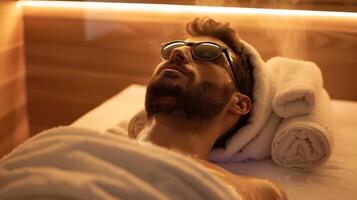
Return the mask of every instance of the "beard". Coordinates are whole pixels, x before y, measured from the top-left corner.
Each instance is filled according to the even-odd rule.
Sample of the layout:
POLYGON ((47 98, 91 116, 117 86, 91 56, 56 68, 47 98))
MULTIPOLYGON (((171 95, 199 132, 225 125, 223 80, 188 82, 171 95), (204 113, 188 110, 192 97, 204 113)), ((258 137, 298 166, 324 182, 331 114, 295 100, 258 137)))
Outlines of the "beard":
POLYGON ((224 85, 219 85, 208 81, 197 83, 195 84, 192 79, 190 79, 177 72, 163 71, 152 79, 149 83, 147 87, 145 103, 145 108, 149 118, 156 114, 165 114, 181 118, 203 122, 211 120, 221 112, 230 99, 234 92, 234 87, 228 84, 224 85))

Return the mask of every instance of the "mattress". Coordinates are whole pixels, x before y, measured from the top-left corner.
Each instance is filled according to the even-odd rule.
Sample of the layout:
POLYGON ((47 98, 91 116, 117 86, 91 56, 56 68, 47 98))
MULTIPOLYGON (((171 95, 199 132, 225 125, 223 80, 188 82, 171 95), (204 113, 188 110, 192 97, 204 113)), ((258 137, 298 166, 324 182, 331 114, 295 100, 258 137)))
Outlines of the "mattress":
MULTIPOLYGON (((221 164, 221 166, 234 173, 270 179, 282 185, 287 193, 289 200, 325 200, 329 199, 338 200, 352 200, 357 199, 357 121, 357 102, 342 100, 332 100, 332 104, 334 112, 335 138, 335 146, 332 154, 329 160, 323 165, 312 172, 306 173, 298 172, 277 166, 269 159, 258 161, 251 160, 239 163, 221 164)), ((131 85, 75 121, 72 125, 94 129, 102 132, 116 126, 121 123, 124 126, 133 115, 144 107, 145 90, 145 86, 137 85, 131 85)))

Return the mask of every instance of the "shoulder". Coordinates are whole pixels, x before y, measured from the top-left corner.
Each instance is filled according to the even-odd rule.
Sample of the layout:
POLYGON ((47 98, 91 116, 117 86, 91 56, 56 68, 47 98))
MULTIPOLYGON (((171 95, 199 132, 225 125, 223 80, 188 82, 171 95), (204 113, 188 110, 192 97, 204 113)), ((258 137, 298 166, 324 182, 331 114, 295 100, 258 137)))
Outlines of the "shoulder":
POLYGON ((199 159, 196 160, 208 169, 208 171, 213 174, 220 178, 228 184, 233 186, 237 192, 247 200, 287 200, 286 194, 281 186, 269 180, 265 179, 251 177, 234 174, 210 162, 199 159))
MULTIPOLYGON (((245 177, 245 179, 249 182, 250 188, 250 189, 254 194, 255 199, 274 200, 287 200, 287 197, 285 192, 281 186, 269 180, 251 177, 245 177)), ((240 181, 242 177, 238 175, 236 175, 235 179, 239 181, 240 181)))

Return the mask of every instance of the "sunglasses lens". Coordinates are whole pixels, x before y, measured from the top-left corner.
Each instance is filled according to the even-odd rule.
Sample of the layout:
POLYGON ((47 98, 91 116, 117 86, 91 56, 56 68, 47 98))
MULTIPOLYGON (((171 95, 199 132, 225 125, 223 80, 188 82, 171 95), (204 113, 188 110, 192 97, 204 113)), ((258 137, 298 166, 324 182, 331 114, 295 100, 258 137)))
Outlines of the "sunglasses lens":
POLYGON ((187 45, 186 44, 182 42, 173 42, 175 43, 170 43, 165 45, 162 49, 161 52, 162 56, 164 59, 168 59, 170 56, 173 50, 173 49, 183 46, 187 45))
POLYGON ((195 48, 193 50, 193 55, 197 58, 198 58, 202 60, 213 60, 217 58, 221 53, 222 52, 218 45, 207 43, 202 43, 195 46, 195 48))

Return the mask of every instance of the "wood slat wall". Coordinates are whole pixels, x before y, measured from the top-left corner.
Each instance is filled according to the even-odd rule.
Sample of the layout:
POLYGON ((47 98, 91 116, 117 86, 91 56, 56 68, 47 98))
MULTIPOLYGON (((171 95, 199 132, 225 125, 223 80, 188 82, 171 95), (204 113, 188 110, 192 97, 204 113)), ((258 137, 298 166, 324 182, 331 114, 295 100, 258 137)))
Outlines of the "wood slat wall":
MULTIPOLYGON (((62 124, 68 124, 130 84, 135 83, 145 84, 148 80, 154 67, 159 61, 160 44, 169 40, 185 38, 184 24, 196 16, 207 15, 207 13, 181 12, 141 12, 121 10, 103 10, 99 9, 87 10, 79 8, 43 8, 25 7, 25 27, 28 97, 31 132, 36 133, 43 129, 62 124)), ((302 58, 316 62, 320 67, 323 73, 325 87, 333 98, 357 100, 357 85, 354 79, 357 75, 357 22, 355 18, 313 17, 304 16, 283 18, 268 14, 259 15, 238 13, 229 15, 213 13, 209 16, 220 21, 228 21, 237 29, 243 39, 255 46, 265 60, 273 56, 280 55, 296 58, 302 58)))
POLYGON ((22 14, 21 7, 16 4, 18 2, 11 0, 0 1, 0 158, 7 153, 13 148, 25 140, 29 135, 29 130, 27 114, 26 98, 25 73, 24 50, 23 25, 22 14))
POLYGON ((198 5, 221 6, 236 6, 240 7, 261 8, 274 8, 289 9, 308 10, 331 11, 353 12, 357 12, 357 0, 79 0, 82 1, 111 2, 134 3, 144 3, 167 4, 192 5, 198 5))

